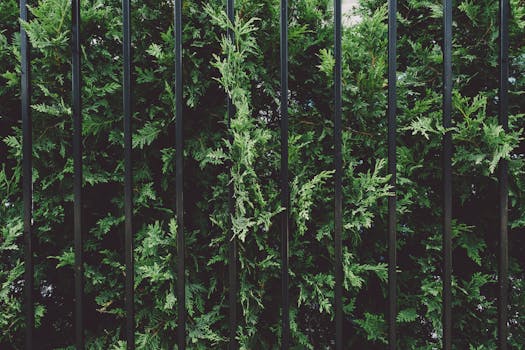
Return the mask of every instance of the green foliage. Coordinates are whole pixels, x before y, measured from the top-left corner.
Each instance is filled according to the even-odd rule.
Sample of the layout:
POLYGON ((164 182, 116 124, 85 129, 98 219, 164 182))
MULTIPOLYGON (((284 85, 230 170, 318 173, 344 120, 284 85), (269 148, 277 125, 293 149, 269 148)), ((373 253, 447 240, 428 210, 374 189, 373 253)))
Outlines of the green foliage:
MULTIPOLYGON (((183 1, 185 178, 186 301, 177 300, 175 195, 174 102, 174 49, 171 1, 133 1, 133 168, 136 341, 138 349, 174 349, 178 307, 183 301, 188 313, 188 349, 224 349, 228 342, 228 244, 232 239, 238 243, 240 324, 236 335, 242 349, 275 349, 280 345, 280 226, 279 153, 279 1, 236 1, 236 19, 232 24, 226 17, 223 1, 183 1), (230 97, 235 113, 229 120, 226 110, 226 97, 230 97), (228 28, 235 35, 232 41, 225 35, 228 28)), ((454 6, 453 55, 454 81, 453 108, 453 260, 453 328, 455 349, 495 349, 497 320, 498 164, 504 158, 510 165, 510 346, 525 350, 525 234, 525 169, 522 134, 525 124, 525 7, 522 0, 511 0, 510 47, 510 129, 507 133, 499 126, 497 1, 459 0, 454 6)), ((16 0, 0 1, 0 327, 0 349, 23 349, 23 227, 22 222, 19 25, 27 30, 32 45, 33 209, 35 247, 36 323, 45 349, 73 349, 73 217, 70 25, 70 2, 65 0, 31 1, 29 23, 19 23, 16 0)), ((432 350, 441 347, 441 141, 445 130, 441 124, 442 5, 438 1, 408 0, 399 3, 398 26, 397 202, 398 208, 398 349, 432 350)), ((333 1, 323 0, 290 1, 289 56, 290 269, 291 325, 293 349, 325 349, 333 347, 334 332, 333 153, 333 1)), ((343 172, 344 349, 380 349, 388 341, 385 315, 387 290, 387 199, 394 194, 386 170, 387 40, 387 8, 382 0, 362 0, 353 14, 359 20, 343 28, 343 172)), ((82 0, 83 131, 86 324, 88 349, 125 349, 123 167, 121 2, 114 0, 82 0)))
POLYGON ((386 335, 386 324, 382 315, 377 315, 366 312, 364 315, 364 319, 360 320, 356 320, 356 322, 364 331, 368 340, 377 341, 381 341, 379 342, 387 344, 386 335))

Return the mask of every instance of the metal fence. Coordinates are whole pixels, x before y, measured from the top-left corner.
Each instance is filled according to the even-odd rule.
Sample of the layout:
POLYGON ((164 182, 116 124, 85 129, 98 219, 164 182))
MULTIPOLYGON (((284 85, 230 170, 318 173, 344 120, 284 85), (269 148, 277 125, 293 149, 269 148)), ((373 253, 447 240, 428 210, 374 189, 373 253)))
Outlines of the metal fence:
MULTIPOLYGON (((72 0, 72 92, 74 183, 75 326, 76 349, 85 348, 84 333, 82 211, 82 144, 81 61, 80 0, 72 0)), ((24 285, 26 336, 26 349, 34 349, 34 282, 32 222, 32 124, 30 111, 31 97, 31 69, 30 46, 26 31, 21 25, 21 101, 23 148, 23 208, 25 264, 24 285)), ((132 127, 131 123, 132 103, 131 56, 131 11, 130 0, 122 0, 123 42, 123 114, 125 171, 124 182, 125 226, 125 300, 127 349, 134 349, 134 289, 132 179, 132 127)), ((342 47, 342 0, 334 0, 334 153, 335 185, 334 189, 335 299, 335 344, 337 350, 343 349, 343 316, 342 293, 343 274, 342 257, 342 47)), ((288 168, 288 0, 280 0, 280 64, 281 160, 280 173, 281 204, 285 209, 281 215, 282 325, 282 349, 290 348, 289 293, 289 276, 288 267, 290 195, 288 168)), ((174 0, 175 52, 176 174, 177 264, 177 300, 185 300, 185 256, 183 198, 183 141, 182 84, 182 0, 174 0)), ((451 282, 452 268, 451 222, 452 214, 452 135, 448 130, 442 140, 443 273, 442 315, 443 325, 443 350, 450 350, 452 346, 451 282)), ((508 262, 508 167, 506 160, 501 160, 499 166, 499 254, 498 349, 507 350, 508 262)), ((396 30, 397 0, 388 0, 388 172, 391 176, 390 185, 396 189, 396 30)), ((388 349, 396 349, 396 316, 397 312, 396 283, 396 195, 388 198, 388 349)), ((508 131, 508 57, 509 43, 508 34, 509 0, 499 0, 499 124, 508 131)), ((452 127, 452 0, 443 0, 443 90, 442 121, 444 129, 452 127)), ((229 307, 230 349, 239 348, 235 338, 238 323, 237 316, 238 293, 236 240, 229 242, 229 307)), ((186 315, 185 304, 178 302, 178 349, 186 349, 186 315)), ((27 0, 20 0, 20 20, 28 21, 27 0)), ((234 0, 226 0, 227 17, 234 22, 234 0)), ((234 115, 233 104, 227 99, 228 120, 234 115)), ((233 33, 228 29, 228 36, 232 39, 233 33)), ((232 205, 230 188, 230 210, 232 205)))

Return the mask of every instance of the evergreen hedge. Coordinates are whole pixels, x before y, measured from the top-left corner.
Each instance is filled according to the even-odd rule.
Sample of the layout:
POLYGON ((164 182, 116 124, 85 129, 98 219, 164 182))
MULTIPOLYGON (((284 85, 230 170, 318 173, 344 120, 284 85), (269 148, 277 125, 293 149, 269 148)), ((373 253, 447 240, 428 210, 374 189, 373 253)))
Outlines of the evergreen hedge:
MULTIPOLYGON (((224 39, 228 25, 222 1, 195 1, 183 3, 185 159, 185 220, 187 280, 188 342, 190 349, 225 349, 228 341, 228 243, 232 236, 228 224, 228 183, 231 177, 234 190, 233 237, 239 244, 241 325, 237 333, 242 349, 276 349, 280 341, 279 116, 279 0, 236 1, 235 43, 224 39), (237 111, 229 128, 226 122, 225 92, 229 92, 237 111)), ((510 131, 505 134, 497 122, 498 52, 498 1, 454 1, 453 44, 454 91, 453 96, 453 328, 455 349, 496 349, 498 209, 496 168, 500 158, 510 161, 510 343, 513 349, 525 349, 525 167, 522 131, 525 123, 525 5, 523 0, 511 0, 510 41, 510 131)), ((439 349, 441 330, 441 135, 442 6, 438 0, 400 0, 398 22, 398 161, 399 349, 439 349)), ((290 2, 290 109, 291 233, 290 252, 292 341, 296 350, 333 348, 333 130, 332 79, 333 18, 331 0, 299 0, 290 2)), ((360 21, 345 26, 343 36, 344 279, 345 349, 383 349, 386 342, 386 199, 391 193, 386 172, 386 1, 362 0, 356 12, 360 21)), ((176 333, 176 238, 174 168, 174 39, 172 1, 132 1, 134 88, 133 120, 137 347, 144 349, 166 349, 174 346, 176 333)), ((84 193, 86 324, 89 349, 124 349, 123 158, 121 3, 116 0, 82 0, 84 193)), ((73 349, 73 225, 70 21, 69 0, 38 0, 30 8, 31 20, 24 24, 32 45, 35 270, 37 339, 40 349, 73 349)), ((0 349, 23 348, 23 261, 21 175, 20 70, 18 5, 15 0, 0 1, 0 330, 0 349)))

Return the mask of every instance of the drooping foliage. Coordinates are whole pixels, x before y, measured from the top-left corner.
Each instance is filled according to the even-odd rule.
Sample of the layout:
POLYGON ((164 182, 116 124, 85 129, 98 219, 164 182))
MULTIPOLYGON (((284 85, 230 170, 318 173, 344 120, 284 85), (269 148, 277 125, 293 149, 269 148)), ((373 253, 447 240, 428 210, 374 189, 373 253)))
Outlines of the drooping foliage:
MULTIPOLYGON (((242 349, 276 349, 280 341, 280 311, 279 90, 279 0, 238 0, 235 24, 227 22, 223 1, 183 1, 185 160, 186 307, 188 311, 188 347, 192 349, 225 349, 228 339, 228 243, 233 239, 239 243, 240 323, 237 334, 242 349), (229 124, 226 113, 227 93, 237 111, 229 124), (227 27, 236 34, 233 42, 225 37, 227 27), (233 188, 232 213, 228 201, 229 185, 233 188)), ((525 123, 525 5, 522 0, 511 0, 510 41, 510 131, 506 134, 498 124, 498 6, 496 1, 457 0, 454 5, 453 50, 454 91, 453 100, 453 260, 453 328, 455 349, 496 349, 497 314, 498 189, 497 168, 500 159, 510 161, 510 343, 513 349, 525 349, 525 169, 522 134, 525 123)), ((441 329, 441 139, 445 131, 441 126, 442 5, 438 0, 400 0, 398 20, 398 217, 399 349, 439 349, 441 329)), ((295 349, 325 349, 334 347, 333 266, 333 8, 330 0, 290 0, 290 117, 291 233, 290 252, 292 341, 295 349)), ((346 349, 383 349, 386 342, 386 198, 392 194, 386 171, 387 14, 385 1, 363 0, 346 22, 343 34, 344 323, 346 349)), ((174 67, 173 5, 171 1, 133 1, 133 179, 135 243, 136 338, 139 349, 173 349, 177 324, 176 269, 174 67)), ((87 347, 91 349, 124 349, 123 158, 121 3, 115 0, 82 0, 82 34, 85 272, 87 347)), ((33 194, 37 336, 42 349, 73 349, 73 224, 70 23, 69 0, 31 1, 29 23, 23 23, 32 44, 33 194)), ((0 8, 0 349, 23 348, 23 256, 21 179, 20 68, 18 7, 17 0, 3 0, 0 8)))

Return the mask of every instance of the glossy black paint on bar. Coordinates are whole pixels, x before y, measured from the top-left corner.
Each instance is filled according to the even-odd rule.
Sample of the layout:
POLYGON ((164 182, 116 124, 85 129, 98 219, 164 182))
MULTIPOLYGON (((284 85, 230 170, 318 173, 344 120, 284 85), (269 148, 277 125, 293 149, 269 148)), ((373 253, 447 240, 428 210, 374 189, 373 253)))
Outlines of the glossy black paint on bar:
POLYGON ((288 157, 288 71, 288 0, 281 0, 280 13, 280 79, 281 89, 280 93, 281 135, 281 157, 280 174, 281 196, 281 205, 284 209, 281 215, 281 268, 282 290, 282 349, 288 349, 290 345, 289 295, 289 215, 290 199, 288 157))
MULTIPOLYGON (((498 350, 507 350, 508 325, 508 313, 507 309, 508 305, 508 225, 508 164, 507 160, 501 160, 499 166, 499 206, 500 226, 499 249, 499 270, 498 277, 499 291, 498 314, 498 350)), ((505 131, 508 132, 508 87, 509 65, 509 53, 508 20, 510 9, 509 0, 500 0, 500 10, 499 29, 500 33, 499 42, 500 49, 499 62, 500 75, 499 80, 500 84, 499 89, 499 122, 505 131)))
POLYGON ((135 331, 134 312, 134 275, 132 214, 133 210, 132 195, 132 127, 131 123, 132 119, 132 94, 131 71, 131 15, 130 0, 122 0, 123 26, 123 106, 124 128, 124 199, 125 221, 125 266, 126 270, 125 289, 126 329, 126 335, 127 349, 131 350, 135 349, 135 342, 134 335, 135 331))
POLYGON ((341 0, 334 0, 334 56, 335 60, 334 75, 334 165, 335 169, 334 180, 334 234, 335 256, 335 324, 336 336, 335 341, 337 350, 343 350, 343 318, 342 295, 343 290, 342 286, 343 280, 342 255, 342 151, 342 5, 341 0))
POLYGON ((73 107, 72 111, 73 115, 73 139, 74 195, 74 222, 75 286, 75 327, 76 349, 84 349, 84 327, 83 302, 84 294, 83 285, 84 281, 83 260, 82 214, 82 126, 81 103, 81 71, 80 67, 81 63, 80 8, 80 0, 72 0, 72 89, 73 107))
POLYGON ((176 146, 176 208, 177 230, 177 275, 178 325, 178 349, 181 350, 185 349, 186 343, 186 320, 185 297, 185 250, 184 227, 183 176, 183 118, 182 109, 183 105, 182 100, 183 97, 182 92, 182 0, 175 0, 174 12, 175 26, 175 92, 176 146))
POLYGON ((396 350, 396 327, 397 305, 397 292, 396 275, 397 257, 396 244, 397 240, 396 233, 396 148, 396 113, 397 107, 396 84, 396 72, 397 66, 396 57, 397 35, 397 23, 396 19, 397 9, 397 0, 389 0, 388 7, 388 172, 391 176, 390 181, 394 195, 388 198, 388 310, 387 314, 388 320, 388 347, 392 350, 396 350))
MULTIPOLYGON (((25 349, 33 349, 34 327, 34 278, 32 224, 32 202, 33 198, 32 187, 32 123, 30 106, 31 104, 31 75, 30 46, 27 33, 21 25, 20 29, 21 71, 21 109, 22 131, 22 162, 23 212, 24 250, 25 267, 24 276, 24 289, 25 333, 25 349)), ((20 19, 23 21, 28 21, 27 0, 20 0, 20 19)))
MULTIPOLYGON (((452 264, 451 225, 452 215, 452 136, 450 131, 444 135, 443 140, 442 168, 443 174, 443 261, 444 265, 443 274, 443 350, 450 350, 452 343, 451 286, 452 264)), ((451 113, 452 111, 452 0, 443 0, 444 11, 443 22, 444 27, 443 38, 443 126, 449 129, 452 125, 451 113)))

